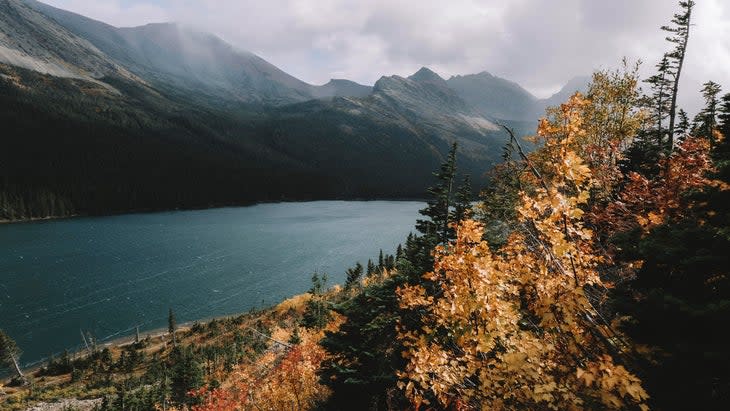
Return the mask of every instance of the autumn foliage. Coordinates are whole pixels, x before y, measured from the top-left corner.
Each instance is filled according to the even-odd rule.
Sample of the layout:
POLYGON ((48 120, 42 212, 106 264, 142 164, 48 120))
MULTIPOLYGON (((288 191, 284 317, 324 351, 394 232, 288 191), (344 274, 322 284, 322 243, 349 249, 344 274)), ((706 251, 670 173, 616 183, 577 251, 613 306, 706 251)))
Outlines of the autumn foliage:
POLYGON ((423 277, 434 287, 418 285, 400 288, 401 307, 423 313, 423 327, 415 330, 403 328, 399 336, 407 345, 408 366, 401 374, 403 387, 416 408, 423 404, 462 408, 495 409, 531 408, 572 409, 595 407, 622 409, 633 405, 643 407, 647 397, 639 379, 613 358, 624 349, 621 339, 601 319, 589 292, 604 287, 598 269, 605 260, 598 250, 594 233, 584 225, 584 216, 595 182, 591 169, 573 147, 588 136, 583 114, 590 101, 576 95, 561 107, 562 122, 541 121, 539 132, 545 142, 544 157, 551 159, 536 167, 526 159, 536 185, 520 193, 516 211, 521 228, 512 233, 503 247, 494 253, 482 238, 482 225, 473 221, 465 221, 458 227, 458 238, 452 245, 437 248, 434 270, 423 277))
POLYGON ((241 367, 231 375, 231 386, 212 390, 204 389, 191 394, 202 399, 202 404, 193 407, 193 411, 216 411, 264 409, 269 410, 311 410, 328 396, 327 389, 319 384, 315 373, 324 357, 324 352, 317 342, 307 338, 305 341, 288 349, 281 355, 269 352, 253 365, 241 367))

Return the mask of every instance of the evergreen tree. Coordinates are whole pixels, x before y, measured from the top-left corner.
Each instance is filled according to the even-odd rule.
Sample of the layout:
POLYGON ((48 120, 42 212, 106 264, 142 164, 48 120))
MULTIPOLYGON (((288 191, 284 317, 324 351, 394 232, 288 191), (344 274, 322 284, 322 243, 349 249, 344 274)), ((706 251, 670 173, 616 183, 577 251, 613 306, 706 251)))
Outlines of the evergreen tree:
POLYGON ((720 86, 716 83, 712 81, 705 82, 701 91, 704 99, 705 99, 705 106, 701 112, 697 115, 697 124, 696 136, 700 136, 706 138, 714 144, 713 130, 717 130, 718 122, 717 118, 719 105, 718 97, 717 97, 721 90, 720 86))
MULTIPOLYGON (((683 218, 668 221, 645 236, 639 232, 626 233, 614 240, 623 252, 619 258, 626 261, 644 261, 635 280, 618 288, 615 300, 619 313, 630 315, 632 320, 624 325, 624 329, 635 342, 653 348, 653 354, 644 365, 643 379, 657 409, 689 409, 716 410, 725 409, 730 398, 730 349, 724 332, 730 314, 730 231, 730 191, 713 186, 702 192, 686 194, 683 218)), ((725 138, 714 150, 714 162, 718 170, 712 177, 730 185, 730 145, 725 138)))
POLYGON ((656 65, 657 73, 645 80, 652 90, 652 94, 646 98, 648 107, 654 121, 655 129, 652 133, 656 139, 658 147, 665 146, 664 138, 665 132, 663 125, 663 121, 669 116, 670 106, 670 92, 672 85, 670 78, 671 74, 669 60, 668 56, 665 54, 659 64, 656 65))
POLYGON ((730 93, 726 93, 722 98, 718 110, 719 129, 725 138, 730 138, 730 93))
POLYGON ((182 347, 176 346, 170 354, 171 368, 171 389, 172 399, 179 404, 190 405, 195 403, 195 399, 187 395, 189 391, 202 387, 204 380, 204 373, 201 364, 198 362, 197 357, 191 347, 182 347))
POLYGON ((0 367, 5 367, 12 368, 16 375, 17 380, 25 384, 26 380, 18 363, 19 358, 22 352, 17 346, 14 340, 1 329, 0 330, 0 367))
POLYGON ((384 262, 383 251, 384 250, 380 249, 378 260, 378 265, 377 267, 379 271, 382 271, 384 267, 384 262))
POLYGON ((692 0, 678 2, 682 11, 675 14, 672 20, 673 26, 662 26, 661 29, 669 33, 667 40, 671 43, 675 44, 675 49, 666 55, 670 63, 671 82, 672 86, 669 113, 669 124, 667 150, 669 153, 673 149, 675 129, 675 123, 677 100, 680 78, 686 53, 690 31, 692 10, 695 4, 692 0))
POLYGON ((369 276, 373 275, 376 271, 376 267, 374 263, 373 263, 371 259, 369 259, 367 264, 367 268, 366 275, 369 276))
POLYGON ((452 194, 455 176, 456 176, 456 165, 457 143, 455 142, 452 146, 445 161, 434 175, 438 180, 436 185, 429 188, 428 192, 431 198, 427 203, 427 208, 418 211, 420 214, 429 218, 417 220, 416 229, 422 233, 426 242, 434 246, 438 244, 446 244, 449 240, 454 238, 454 231, 449 227, 450 219, 450 208, 452 205, 452 194))
POLYGON ((307 302, 301 324, 308 328, 320 329, 327 325, 331 318, 330 306, 324 295, 326 289, 327 277, 326 273, 320 276, 316 271, 312 276, 312 286, 309 291, 311 297, 307 302))
POLYGON ((466 175, 455 197, 454 210, 452 220, 454 222, 459 222, 471 217, 472 213, 472 207, 471 203, 472 197, 472 190, 470 176, 466 175))
POLYGON ((355 267, 347 269, 346 276, 345 289, 349 290, 353 288, 358 286, 362 278, 363 272, 363 266, 358 261, 355 266, 355 267))
POLYGON ((678 113, 679 121, 676 126, 675 131, 676 138, 681 141, 687 136, 691 129, 691 127, 687 113, 681 108, 678 113))

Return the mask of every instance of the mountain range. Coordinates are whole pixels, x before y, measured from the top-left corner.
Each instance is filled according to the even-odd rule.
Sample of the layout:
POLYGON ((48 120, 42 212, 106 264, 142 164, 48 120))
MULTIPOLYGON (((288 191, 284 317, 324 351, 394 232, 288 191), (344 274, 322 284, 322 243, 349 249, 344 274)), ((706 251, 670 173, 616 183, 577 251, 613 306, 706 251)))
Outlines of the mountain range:
POLYGON ((532 133, 540 112, 586 86, 587 78, 576 78, 551 99, 539 100, 517 84, 485 72, 444 79, 426 67, 408 77, 384 76, 371 87, 344 79, 334 79, 322 86, 308 84, 290 75, 252 53, 239 50, 215 36, 172 23, 152 24, 131 28, 119 28, 32 0, 0 0, 0 118, 6 131, 1 136, 5 149, 0 152, 0 217, 9 220, 56 215, 109 213, 136 210, 186 208, 265 201, 335 198, 422 198, 434 170, 454 141, 460 146, 459 168, 463 174, 471 174, 479 184, 484 183, 486 173, 499 159, 506 138, 502 123, 522 134, 532 133))

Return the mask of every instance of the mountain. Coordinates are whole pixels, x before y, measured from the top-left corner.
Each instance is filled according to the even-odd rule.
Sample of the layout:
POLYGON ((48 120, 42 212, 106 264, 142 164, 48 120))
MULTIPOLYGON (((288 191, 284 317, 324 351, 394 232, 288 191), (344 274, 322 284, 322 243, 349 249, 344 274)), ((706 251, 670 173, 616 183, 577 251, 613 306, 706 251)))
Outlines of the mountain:
POLYGON ((64 27, 48 19, 45 15, 17 1, 9 0, 0 0, 0 61, 17 66, 56 76, 94 80, 107 75, 117 75, 130 78, 129 73, 88 41, 75 35, 64 27))
POLYGON ((501 120, 526 121, 534 121, 544 114, 546 108, 564 103, 569 97, 577 91, 585 93, 591 78, 587 76, 580 76, 572 78, 559 92, 548 98, 539 99, 516 83, 492 75, 486 72, 476 74, 451 77, 447 82, 448 86, 452 89, 465 101, 476 109, 484 116, 501 120))
POLYGON ((534 106, 537 101, 535 97, 516 83, 492 75, 486 71, 477 74, 453 76, 447 82, 448 86, 459 94, 461 98, 476 109, 483 115, 504 120, 532 120, 534 116, 534 106))
MULTIPOLYGON (((500 128, 468 106, 455 92, 447 87, 443 79, 428 69, 424 68, 410 77, 388 76, 380 78, 374 85, 372 95, 359 98, 352 97, 317 100, 272 109, 265 139, 290 156, 328 170, 346 180, 344 188, 351 195, 376 196, 383 193, 419 196, 431 180, 431 172, 439 166, 452 142, 458 142, 460 147, 459 169, 462 174, 471 174, 478 186, 485 182, 484 174, 498 161, 506 136, 500 128), (363 176, 359 184, 353 184, 353 175, 363 176)), ((530 130, 522 128, 517 132, 527 134, 530 130)))
POLYGON ((353 82, 335 81, 320 87, 308 84, 286 73, 252 53, 236 49, 216 36, 172 23, 150 24, 141 27, 119 28, 32 0, 26 0, 28 5, 50 17, 75 34, 86 39, 95 46, 139 76, 161 86, 167 86, 176 91, 204 93, 210 97, 252 103, 283 104, 308 100, 312 98, 350 95, 357 96, 363 95, 365 87, 353 82))
POLYGON ((559 91, 550 97, 537 101, 536 115, 541 115, 547 107, 557 106, 565 102, 576 92, 585 93, 591 80, 591 76, 576 76, 568 81, 559 91))
POLYGON ((479 82, 491 99, 479 99, 453 79, 447 81, 425 67, 408 77, 383 76, 371 88, 342 78, 317 87, 300 81, 253 54, 236 49, 217 37, 174 24, 154 24, 131 28, 118 28, 31 0, 0 0, 0 122, 3 126, 0 160, 0 220, 75 214, 102 214, 140 210, 204 207, 262 201, 344 198, 421 198, 453 141, 460 144, 459 170, 472 175, 476 188, 485 182, 485 174, 498 160, 507 135, 496 125, 496 118, 522 135, 534 132, 535 119, 501 119, 498 109, 509 99, 501 92, 489 90, 488 84, 508 90, 515 99, 525 99, 518 87, 483 73, 462 78, 479 82))
POLYGON ((331 79, 329 82, 321 86, 313 86, 313 96, 318 98, 341 97, 364 97, 368 95, 372 92, 373 88, 369 86, 362 85, 352 81, 344 79, 331 79))

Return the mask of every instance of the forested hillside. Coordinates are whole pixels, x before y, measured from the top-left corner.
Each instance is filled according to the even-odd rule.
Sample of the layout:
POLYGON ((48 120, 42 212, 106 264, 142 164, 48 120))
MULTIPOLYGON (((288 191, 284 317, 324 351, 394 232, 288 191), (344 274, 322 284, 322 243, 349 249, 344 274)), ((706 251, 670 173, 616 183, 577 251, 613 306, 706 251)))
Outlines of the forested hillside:
MULTIPOLYGON (((486 171, 499 161, 500 148, 508 136, 497 124, 503 122, 515 128, 518 134, 533 133, 535 122, 484 113, 465 101, 465 96, 427 68, 407 78, 396 76, 382 77, 373 88, 345 80, 333 80, 321 87, 304 83, 253 54, 237 49, 215 36, 173 24, 155 24, 130 28, 119 28, 34 1, 1 0, 0 33, 0 105, 4 131, 0 137, 6 149, 0 155, 0 219, 13 221, 35 218, 247 204, 264 201, 326 199, 423 198, 431 170, 443 160, 451 143, 457 141, 463 148, 462 169, 483 185, 486 171)), ((510 94, 499 97, 504 101, 514 97, 510 94)))

